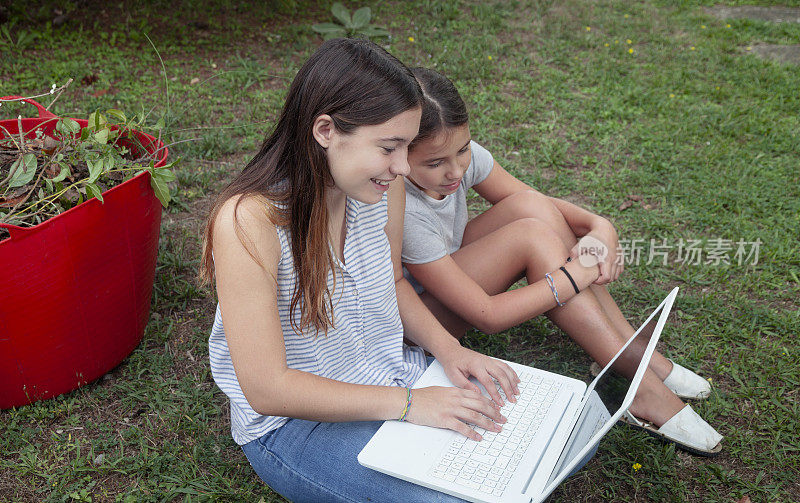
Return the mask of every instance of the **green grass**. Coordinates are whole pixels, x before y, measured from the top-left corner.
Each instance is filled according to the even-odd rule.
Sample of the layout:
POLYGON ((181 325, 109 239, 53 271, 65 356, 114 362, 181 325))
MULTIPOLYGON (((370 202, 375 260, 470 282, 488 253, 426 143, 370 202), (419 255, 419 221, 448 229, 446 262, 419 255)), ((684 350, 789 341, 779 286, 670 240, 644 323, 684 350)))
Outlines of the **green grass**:
MULTIPOLYGON (((630 265, 610 290, 635 325, 674 285, 682 288, 660 349, 713 380, 714 394, 695 408, 726 436, 724 454, 712 460, 695 458, 625 428, 614 428, 586 468, 556 491, 554 501, 736 501, 746 494, 753 501, 800 501, 800 447, 795 430, 800 422, 798 332, 800 193, 798 67, 760 60, 745 49, 757 43, 795 44, 800 37, 800 25, 716 19, 702 9, 718 2, 700 1, 630 3, 619 1, 437 2, 371 2, 375 23, 391 29, 390 51, 411 66, 434 66, 454 80, 471 110, 471 132, 509 171, 547 194, 572 200, 614 220, 622 239, 658 239, 676 245, 679 239, 762 241, 758 265, 630 265), (625 210, 619 209, 631 194, 643 198, 625 210)), ((210 377, 206 341, 215 309, 212 295, 194 283, 203 220, 214 194, 255 151, 277 115, 292 75, 320 42, 309 25, 329 20, 328 6, 237 2, 228 7, 199 0, 177 9, 169 2, 151 2, 132 13, 92 2, 60 28, 47 26, 49 3, 22 16, 16 2, 10 11, 20 22, 10 31, 15 42, 21 30, 34 35, 21 46, 1 44, 0 94, 36 94, 71 77, 76 79, 53 107, 57 114, 83 117, 96 108, 151 109, 151 125, 163 116, 169 126, 168 142, 194 139, 171 147, 172 154, 183 158, 171 207, 164 215, 151 318, 141 345, 106 378, 55 399, 0 412, 0 501, 172 501, 177 500, 282 501, 261 483, 229 436, 227 402, 210 377), (164 61, 166 80, 158 56, 143 34, 148 33, 164 61), (85 85, 80 80, 92 74, 98 81, 85 85)), ((503 357, 586 379, 589 358, 546 320, 536 319, 493 337, 471 331, 464 344, 503 357)), ((31 109, 2 105, 0 116, 32 115, 31 109)))

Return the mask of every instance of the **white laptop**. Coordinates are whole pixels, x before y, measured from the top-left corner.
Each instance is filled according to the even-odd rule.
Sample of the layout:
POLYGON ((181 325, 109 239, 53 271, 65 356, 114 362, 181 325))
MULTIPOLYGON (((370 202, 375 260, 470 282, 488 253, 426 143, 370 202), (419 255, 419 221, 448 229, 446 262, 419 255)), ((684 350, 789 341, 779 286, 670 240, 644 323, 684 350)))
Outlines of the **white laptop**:
MULTIPOLYGON (((386 421, 359 454, 358 460, 363 466, 473 502, 513 502, 536 503, 543 501, 596 446, 631 404, 648 365, 677 293, 675 287, 588 387, 583 381, 507 361, 520 377, 520 394, 516 403, 506 402, 501 412, 508 420, 500 434, 477 428, 483 439, 478 443, 450 430, 416 425, 408 422, 386 421), (618 360, 637 370, 620 404, 612 415, 595 390, 598 381, 607 374, 612 364, 618 360)), ((433 362, 413 388, 432 386, 453 386, 438 362, 433 362)), ((486 390, 473 379, 487 396, 486 390)))

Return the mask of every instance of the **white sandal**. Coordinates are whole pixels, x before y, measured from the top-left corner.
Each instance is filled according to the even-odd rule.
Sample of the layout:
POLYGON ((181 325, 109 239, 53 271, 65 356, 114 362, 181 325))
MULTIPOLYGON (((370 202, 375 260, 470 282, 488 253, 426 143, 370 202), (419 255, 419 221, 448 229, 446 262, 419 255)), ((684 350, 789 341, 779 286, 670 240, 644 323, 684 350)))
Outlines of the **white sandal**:
MULTIPOLYGON (((670 373, 663 381, 664 385, 682 399, 704 399, 710 396, 711 386, 707 380, 670 359, 669 361, 673 363, 673 368, 670 373)), ((602 369, 595 361, 590 366, 590 372, 593 377, 597 377, 602 369)))
POLYGON ((620 421, 635 428, 641 429, 653 436, 662 440, 674 443, 677 447, 697 455, 709 457, 717 456, 722 450, 721 442, 724 437, 720 434, 703 419, 688 404, 660 427, 656 428, 654 424, 638 419, 626 410, 620 421))

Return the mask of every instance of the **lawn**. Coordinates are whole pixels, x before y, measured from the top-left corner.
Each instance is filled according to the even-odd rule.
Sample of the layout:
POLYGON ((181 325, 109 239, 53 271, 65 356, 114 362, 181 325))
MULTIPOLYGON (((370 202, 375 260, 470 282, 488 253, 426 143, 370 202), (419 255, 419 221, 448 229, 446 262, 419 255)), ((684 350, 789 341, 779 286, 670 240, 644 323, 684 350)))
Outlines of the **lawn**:
MULTIPOLYGON (((659 349, 712 380, 714 394, 694 407, 726 436, 723 453, 715 459, 696 458, 624 427, 614 427, 590 464, 556 491, 552 501, 692 501, 701 502, 800 501, 800 356, 798 352, 800 273, 800 86, 798 67, 757 58, 752 48, 761 44, 795 44, 800 38, 800 24, 717 18, 708 9, 712 1, 452 1, 417 0, 406 2, 346 2, 348 9, 371 5, 374 23, 391 31, 391 38, 376 39, 409 66, 433 66, 454 80, 470 108, 472 136, 512 173, 547 194, 573 201, 612 219, 628 252, 625 273, 610 289, 635 326, 675 286, 682 288, 659 349)), ((98 381, 55 399, 0 412, 0 501, 284 501, 260 482, 230 437, 227 401, 211 380, 206 340, 214 314, 214 294, 195 282, 204 219, 216 193, 255 152, 276 117, 293 74, 321 41, 310 25, 332 21, 328 2, 214 2, 210 0, 106 3, 93 0, 68 4, 66 22, 54 27, 56 1, 12 2, 0 15, 12 21, 0 26, 0 95, 34 95, 74 79, 51 109, 61 116, 84 117, 96 109, 151 110, 151 125, 164 118, 172 156, 181 156, 171 207, 164 213, 150 323, 140 346, 119 366, 98 381)), ((588 380, 588 358, 562 332, 542 318, 493 336, 471 331, 464 344, 497 356, 588 380)), ((0 118, 35 115, 32 108, 3 104, 0 118)))

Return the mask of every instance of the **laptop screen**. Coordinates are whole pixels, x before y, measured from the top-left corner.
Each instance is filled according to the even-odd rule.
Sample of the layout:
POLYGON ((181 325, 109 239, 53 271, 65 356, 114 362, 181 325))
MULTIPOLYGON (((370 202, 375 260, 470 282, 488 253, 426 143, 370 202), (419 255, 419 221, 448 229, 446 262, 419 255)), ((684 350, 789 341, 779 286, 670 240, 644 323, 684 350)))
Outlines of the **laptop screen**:
MULTIPOLYGON (((587 388, 583 400, 585 404, 546 486, 550 486, 556 480, 560 481, 570 474, 563 473, 579 455, 587 455, 582 453, 587 445, 596 444, 616 420, 612 418, 622 414, 624 403, 629 405, 635 395, 641 377, 631 380, 635 375, 644 373, 643 357, 648 363, 652 354, 650 342, 657 325, 663 326, 663 322, 666 317, 658 314, 668 314, 669 308, 664 309, 669 297, 651 315, 617 354, 602 370, 587 388), (637 386, 632 386, 633 382, 637 382, 637 386)), ((652 346, 654 348, 657 337, 652 346)))

